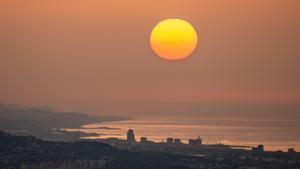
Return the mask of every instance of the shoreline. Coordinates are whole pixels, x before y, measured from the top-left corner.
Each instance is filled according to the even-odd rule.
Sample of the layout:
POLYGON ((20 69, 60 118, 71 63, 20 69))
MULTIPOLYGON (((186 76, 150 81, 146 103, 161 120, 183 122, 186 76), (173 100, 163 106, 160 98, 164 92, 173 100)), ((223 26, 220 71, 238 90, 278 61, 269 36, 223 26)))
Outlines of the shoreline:
MULTIPOLYGON (((153 123, 156 125, 149 125, 148 121, 146 122, 146 126, 138 120, 130 121, 121 121, 110 123, 99 123, 80 130, 86 132, 92 132, 101 133, 100 137, 90 137, 90 139, 103 139, 116 138, 124 140, 126 139, 126 134, 127 129, 131 127, 132 129, 136 130, 136 137, 138 140, 142 137, 148 137, 148 139, 156 143, 162 142, 162 140, 166 140, 167 137, 180 138, 182 142, 187 143, 189 138, 190 140, 199 136, 203 139, 205 144, 219 144, 241 146, 248 146, 254 147, 261 144, 265 145, 265 149, 269 151, 286 151, 290 148, 294 148, 296 151, 300 151, 300 143, 296 139, 288 141, 283 139, 283 140, 270 139, 262 138, 255 139, 247 134, 239 136, 237 133, 235 137, 231 136, 227 129, 223 131, 223 127, 219 127, 211 129, 206 127, 203 129, 201 125, 183 125, 177 126, 172 124, 173 129, 168 125, 164 124, 162 128, 159 123, 153 123), (189 127, 199 127, 193 130, 199 131, 197 133, 193 132, 189 134, 190 130, 189 127), (118 128, 118 130, 106 130, 105 127, 112 128, 118 128), (202 131, 207 131, 210 130, 210 131, 205 133, 202 131), (180 130, 182 126, 184 130, 180 130), (150 133, 148 128, 152 131, 150 133), (177 134, 174 135, 175 130, 177 134), (166 132, 165 129, 169 129, 166 132), (216 133, 213 135, 210 133, 216 133), (220 135, 217 134, 220 133, 220 135)), ((243 132, 245 128, 241 127, 242 128, 235 128, 243 132)), ((257 132, 261 135, 264 133, 257 132)))

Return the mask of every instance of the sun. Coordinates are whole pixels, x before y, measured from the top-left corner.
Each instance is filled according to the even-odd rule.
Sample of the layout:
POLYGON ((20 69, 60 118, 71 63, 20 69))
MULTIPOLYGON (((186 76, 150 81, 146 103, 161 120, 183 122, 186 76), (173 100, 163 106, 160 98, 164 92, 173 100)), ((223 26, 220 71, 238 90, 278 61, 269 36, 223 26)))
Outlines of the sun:
POLYGON ((153 29, 150 36, 150 43, 153 50, 156 54, 165 59, 170 60, 180 60, 185 58, 192 54, 196 47, 198 42, 198 36, 196 31, 192 25, 188 22, 184 20, 180 19, 167 19, 158 23, 153 29))

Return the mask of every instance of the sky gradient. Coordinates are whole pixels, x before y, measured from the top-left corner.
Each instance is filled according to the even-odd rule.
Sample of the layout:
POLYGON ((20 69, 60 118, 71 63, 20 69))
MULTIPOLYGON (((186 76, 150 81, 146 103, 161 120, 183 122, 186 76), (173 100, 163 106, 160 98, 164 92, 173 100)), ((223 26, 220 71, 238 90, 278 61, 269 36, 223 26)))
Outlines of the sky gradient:
POLYGON ((60 110, 110 114, 138 114, 148 108, 159 113, 173 110, 169 108, 187 107, 192 104, 211 103, 272 104, 300 104, 300 50, 299 46, 300 42, 299 22, 300 14, 297 8, 300 4, 298 0, 230 0, 226 1, 220 0, 207 1, 195 0, 148 0, 124 0, 96 1, 76 0, 71 2, 66 0, 54 1, 33 1, 1 0, 0 8, 0 102, 30 105, 45 105, 52 106, 60 110), (168 18, 180 18, 185 19, 193 25, 197 31, 199 36, 198 46, 192 56, 185 60, 173 62, 163 60, 154 54, 149 43, 149 38, 152 28, 160 21, 168 18))

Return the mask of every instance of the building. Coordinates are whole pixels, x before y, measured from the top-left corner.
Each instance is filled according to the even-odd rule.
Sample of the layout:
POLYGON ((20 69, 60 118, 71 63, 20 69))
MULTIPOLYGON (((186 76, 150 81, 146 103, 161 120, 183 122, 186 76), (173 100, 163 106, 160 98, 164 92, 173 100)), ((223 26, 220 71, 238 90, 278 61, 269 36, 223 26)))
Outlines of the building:
POLYGON ((167 138, 167 142, 165 143, 170 144, 182 144, 181 140, 179 138, 173 139, 175 138, 167 138))
POLYGON ((129 129, 127 133, 127 141, 133 143, 135 143, 136 142, 134 133, 133 129, 129 129))
POLYGON ((191 145, 195 146, 200 145, 202 145, 202 140, 199 136, 197 139, 189 139, 189 140, 188 144, 191 145))
POLYGON ((148 142, 147 137, 141 137, 140 142, 143 143, 147 143, 148 142))
POLYGON ((257 147, 253 147, 252 150, 252 151, 260 153, 264 152, 264 145, 258 145, 257 147))
POLYGON ((293 148, 288 148, 288 153, 291 154, 297 153, 296 152, 294 148, 293 148))
POLYGON ((174 139, 172 138, 167 138, 167 144, 173 144, 174 143, 174 139))
POLYGON ((175 139, 174 140, 174 144, 182 144, 181 139, 177 138, 175 139))
POLYGON ((258 145, 257 149, 258 149, 259 152, 264 152, 264 145, 258 145))

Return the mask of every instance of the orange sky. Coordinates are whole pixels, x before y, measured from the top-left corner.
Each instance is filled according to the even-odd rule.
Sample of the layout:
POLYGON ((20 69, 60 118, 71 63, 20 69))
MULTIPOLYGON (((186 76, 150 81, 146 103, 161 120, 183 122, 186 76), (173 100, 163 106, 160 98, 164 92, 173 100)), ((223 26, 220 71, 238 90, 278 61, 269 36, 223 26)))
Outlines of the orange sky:
POLYGON ((0 102, 33 105, 48 105, 63 110, 73 110, 97 113, 111 113, 122 114, 124 108, 135 106, 137 103, 143 107, 150 107, 157 106, 157 110, 164 110, 164 104, 154 103, 175 103, 181 105, 213 102, 236 103, 300 103, 300 75, 299 22, 300 14, 297 8, 300 4, 298 0, 205 0, 123 0, 98 1, 86 0, 56 0, 43 1, 35 0, 1 0, 0 8, 0 102), (177 62, 169 62, 161 59, 152 52, 149 43, 149 37, 151 30, 156 23, 165 18, 182 18, 187 20, 195 26, 199 35, 199 46, 189 59, 177 62), (117 109, 118 105, 126 105, 117 109))

